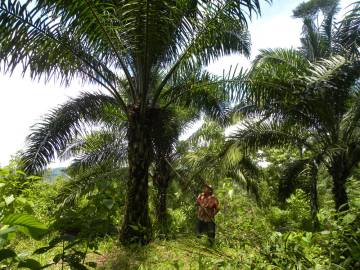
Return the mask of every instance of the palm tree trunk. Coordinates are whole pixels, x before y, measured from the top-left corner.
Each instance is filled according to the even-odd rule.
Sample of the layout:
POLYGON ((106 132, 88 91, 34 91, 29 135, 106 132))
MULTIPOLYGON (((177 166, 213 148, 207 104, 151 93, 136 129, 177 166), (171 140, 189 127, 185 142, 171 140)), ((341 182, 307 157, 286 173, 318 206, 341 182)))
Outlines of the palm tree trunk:
POLYGON ((151 235, 151 224, 148 207, 148 176, 149 166, 151 162, 151 142, 148 125, 148 121, 141 115, 138 108, 134 107, 129 111, 128 137, 128 150, 129 176, 127 186, 127 196, 126 200, 124 218, 120 235, 120 241, 123 243, 132 243, 136 242, 144 244, 150 241, 151 235))
POLYGON ((335 207, 337 211, 344 211, 349 209, 348 204, 348 198, 346 190, 346 181, 347 177, 345 177, 340 173, 335 173, 332 175, 333 181, 333 193, 335 201, 335 207))
POLYGON ((313 225, 313 230, 316 231, 319 229, 320 225, 317 215, 319 208, 318 201, 317 182, 317 164, 314 162, 311 166, 311 178, 310 197, 310 201, 311 213, 313 225))
POLYGON ((169 220, 167 212, 167 189, 169 185, 170 181, 170 168, 166 162, 163 158, 155 165, 157 166, 154 177, 154 184, 156 191, 155 202, 154 200, 155 206, 155 213, 156 217, 157 225, 160 235, 166 236, 168 232, 168 222, 169 220))
POLYGON ((337 211, 344 211, 349 209, 348 204, 348 198, 346 190, 346 182, 349 175, 349 173, 345 165, 345 162, 342 154, 338 156, 334 157, 332 166, 330 168, 330 174, 332 177, 333 182, 333 186, 332 190, 335 202, 335 207, 337 211))

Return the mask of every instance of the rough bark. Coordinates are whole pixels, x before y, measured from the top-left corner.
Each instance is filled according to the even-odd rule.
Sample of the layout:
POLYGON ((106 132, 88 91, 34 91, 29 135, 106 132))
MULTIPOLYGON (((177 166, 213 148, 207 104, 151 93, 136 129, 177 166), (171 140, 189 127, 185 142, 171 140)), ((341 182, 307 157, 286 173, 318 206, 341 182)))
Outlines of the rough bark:
POLYGON ((168 232, 168 225, 169 219, 167 211, 167 191, 170 181, 170 169, 165 159, 161 159, 156 165, 156 168, 154 178, 154 183, 156 191, 156 195, 154 199, 155 207, 155 212, 157 225, 160 235, 166 236, 168 232))
POLYGON ((128 152, 129 176, 127 186, 127 194, 125 208, 124 218, 120 234, 120 240, 123 244, 136 242, 144 244, 151 240, 151 224, 148 207, 148 176, 149 166, 151 162, 151 140, 149 132, 148 121, 145 117, 142 117, 138 108, 134 107, 129 110, 128 137, 128 152))
POLYGON ((349 209, 348 202, 348 198, 346 190, 346 183, 347 177, 345 177, 341 174, 339 173, 335 173, 332 175, 333 181, 333 193, 335 201, 335 207, 337 211, 344 211, 349 209))
POLYGON ((348 198, 346 190, 346 182, 349 175, 350 174, 345 163, 345 159, 342 154, 333 158, 333 163, 331 167, 329 172, 332 177, 333 182, 333 186, 332 190, 335 202, 335 207, 337 211, 344 211, 349 209, 348 202, 348 198))
POLYGON ((315 162, 312 164, 311 165, 311 179, 310 196, 311 212, 313 224, 313 230, 316 231, 319 229, 320 225, 317 215, 319 208, 318 201, 317 182, 317 166, 315 162))

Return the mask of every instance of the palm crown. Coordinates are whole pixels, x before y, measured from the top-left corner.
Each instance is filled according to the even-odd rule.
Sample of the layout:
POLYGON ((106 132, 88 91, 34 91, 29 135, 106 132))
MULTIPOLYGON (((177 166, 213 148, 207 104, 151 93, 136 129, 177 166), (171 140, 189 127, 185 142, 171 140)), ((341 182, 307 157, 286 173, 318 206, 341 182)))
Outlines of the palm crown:
POLYGON ((99 1, 82 0, 74 2, 66 1, 37 1, 34 6, 29 2, 23 5, 19 1, 1 2, 1 27, 3 31, 1 38, 1 53, 2 57, 13 55, 5 60, 8 69, 12 69, 19 64, 24 65, 24 72, 29 70, 33 77, 59 77, 65 83, 69 82, 76 76, 88 81, 99 83, 117 98, 123 110, 126 111, 128 104, 136 103, 142 107, 157 103, 160 94, 169 80, 174 79, 179 72, 207 64, 220 56, 234 52, 249 54, 250 44, 243 7, 247 8, 249 12, 259 12, 259 1, 183 1, 99 1), (154 80, 154 75, 162 73, 162 80, 158 81, 154 80))

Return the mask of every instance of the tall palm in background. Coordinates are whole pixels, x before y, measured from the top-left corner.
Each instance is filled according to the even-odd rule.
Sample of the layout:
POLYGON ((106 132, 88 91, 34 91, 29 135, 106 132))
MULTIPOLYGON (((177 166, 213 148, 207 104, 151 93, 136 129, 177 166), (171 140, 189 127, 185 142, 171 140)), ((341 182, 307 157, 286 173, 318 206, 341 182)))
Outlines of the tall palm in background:
POLYGON ((204 183, 212 183, 216 185, 226 184, 226 182, 236 183, 242 187, 260 203, 261 199, 259 196, 259 184, 261 179, 260 170, 256 163, 252 161, 250 157, 244 155, 244 152, 238 151, 224 151, 226 148, 226 141, 225 130, 223 126, 217 122, 206 119, 202 126, 178 147, 178 153, 174 163, 178 176, 181 177, 181 184, 184 190, 191 194, 192 196, 196 196, 204 183))
POLYGON ((302 46, 299 51, 285 49, 271 50, 263 50, 254 63, 250 74, 249 95, 250 106, 244 107, 243 111, 257 115, 255 122, 247 122, 244 128, 233 134, 233 143, 256 149, 267 146, 274 146, 291 145, 301 149, 304 158, 294 162, 284 174, 284 178, 288 181, 303 172, 307 172, 312 181, 312 207, 314 216, 317 208, 316 181, 317 168, 321 163, 326 167, 333 180, 333 192, 337 211, 348 201, 345 185, 347 179, 359 161, 358 156, 359 142, 357 138, 359 131, 357 127, 359 123, 357 118, 359 65, 357 52, 358 48, 357 42, 358 30, 355 26, 359 15, 359 9, 356 4, 352 11, 338 24, 334 24, 334 17, 338 8, 338 1, 308 1, 299 6, 294 12, 295 17, 304 18, 304 28, 302 42, 302 46), (320 25, 315 24, 321 10, 324 18, 320 25))
POLYGON ((341 52, 344 48, 338 40, 338 35, 335 33, 338 27, 335 22, 335 17, 339 10, 339 0, 330 0, 320 1, 312 0, 301 3, 293 12, 293 16, 296 18, 302 19, 303 23, 303 27, 300 50, 306 57, 309 61, 313 62, 321 58, 327 57, 341 52))
MULTIPOLYGON (((22 65, 24 73, 28 71, 33 78, 57 78, 66 84, 76 77, 86 82, 95 83, 110 94, 127 121, 127 132, 129 176, 125 214, 120 238, 125 242, 134 241, 146 242, 149 238, 151 226, 148 211, 148 172, 151 159, 151 144, 150 131, 157 128, 154 120, 161 109, 160 96, 168 96, 171 103, 184 93, 178 89, 168 89, 167 84, 171 81, 176 81, 183 70, 191 71, 196 67, 205 65, 218 57, 235 52, 248 55, 250 46, 245 14, 260 13, 260 0, 239 1, 231 0, 222 1, 166 0, 162 1, 116 0, 111 1, 89 0, 70 1, 58 0, 40 0, 35 2, 7 1, 0 1, 0 55, 6 71, 12 71, 17 65, 22 65), (155 79, 162 73, 160 81, 155 79)), ((35 171, 44 165, 45 157, 42 162, 31 168, 35 171)))

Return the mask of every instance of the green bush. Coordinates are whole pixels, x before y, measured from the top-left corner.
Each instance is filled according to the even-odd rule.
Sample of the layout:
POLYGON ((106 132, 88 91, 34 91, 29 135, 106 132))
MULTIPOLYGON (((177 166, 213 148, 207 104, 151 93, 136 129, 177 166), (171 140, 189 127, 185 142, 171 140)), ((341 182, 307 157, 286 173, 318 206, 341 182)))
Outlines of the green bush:
POLYGON ((20 233, 35 240, 39 240, 44 236, 47 231, 47 227, 32 215, 26 213, 36 211, 33 207, 33 203, 26 198, 31 190, 32 185, 40 179, 37 177, 29 177, 24 173, 15 167, 9 166, 10 167, 0 168, 0 254, 0 265, 1 269, 8 269, 14 267, 18 268, 39 269, 42 267, 39 262, 31 258, 27 258, 25 254, 18 254, 12 245, 12 241, 17 237, 18 238, 23 237, 18 234, 20 233))
POLYGON ((276 230, 281 232, 295 230, 300 230, 311 231, 312 227, 312 222, 310 212, 309 202, 306 195, 302 190, 299 189, 287 199, 283 210, 275 206, 269 208, 269 212, 266 214, 269 220, 276 230))

